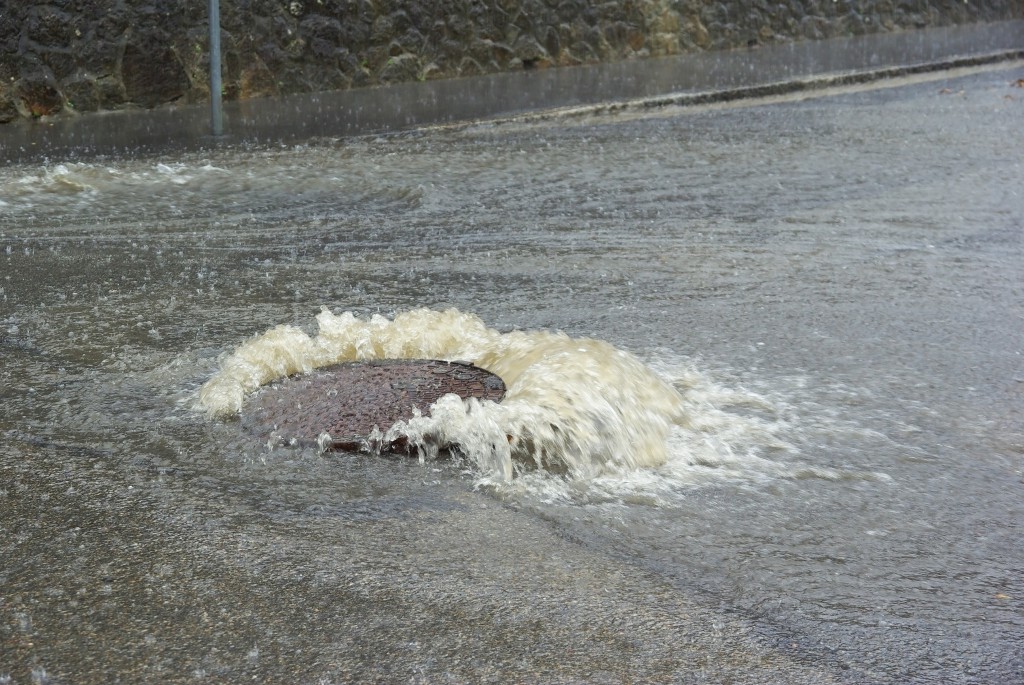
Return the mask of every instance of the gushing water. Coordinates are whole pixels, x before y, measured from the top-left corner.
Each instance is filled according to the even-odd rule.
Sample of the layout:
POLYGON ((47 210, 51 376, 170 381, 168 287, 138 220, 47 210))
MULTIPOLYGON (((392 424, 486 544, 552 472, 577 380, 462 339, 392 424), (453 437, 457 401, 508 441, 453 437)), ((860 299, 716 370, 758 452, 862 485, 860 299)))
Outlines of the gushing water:
POLYGON ((431 358, 467 360, 504 378, 509 391, 502 403, 466 401, 450 395, 434 405, 429 414, 385 429, 403 434, 419 445, 456 444, 489 476, 507 480, 513 474, 513 460, 531 462, 539 467, 587 478, 611 468, 633 468, 663 464, 666 459, 666 441, 670 426, 682 419, 682 399, 676 391, 633 356, 601 341, 545 332, 516 332, 503 334, 487 327, 478 317, 455 310, 439 311, 421 309, 399 314, 391 321, 378 315, 364 321, 347 312, 338 317, 325 309, 317 318, 321 330, 315 338, 292 326, 280 326, 246 343, 224 362, 222 370, 201 389, 200 403, 215 416, 240 411, 246 393, 275 378, 345 361, 396 358, 431 358))
MULTIPOLYGON (((241 412, 247 395, 270 381, 320 367, 354 360, 420 358, 469 361, 502 377, 509 389, 502 403, 445 396, 432 406, 428 414, 380 428, 388 441, 403 436, 427 454, 436 454, 436 445, 455 445, 474 464, 482 482, 508 484, 517 475, 528 478, 535 472, 565 476, 565 480, 632 488, 658 468, 678 481, 692 480, 709 469, 742 471, 741 462, 759 461, 750 451, 761 446, 786 447, 774 434, 780 424, 727 411, 723 407, 745 405, 772 411, 770 402, 751 393, 721 388, 695 369, 663 362, 660 374, 634 356, 603 341, 542 331, 502 333, 487 327, 479 317, 453 309, 442 311, 419 309, 397 314, 392 321, 377 314, 365 321, 348 312, 336 316, 325 308, 317 317, 320 332, 312 337, 296 326, 279 326, 248 340, 223 361, 220 371, 201 388, 198 404, 216 418, 241 412)), ((654 484, 647 482, 641 488, 649 491, 654 484)))

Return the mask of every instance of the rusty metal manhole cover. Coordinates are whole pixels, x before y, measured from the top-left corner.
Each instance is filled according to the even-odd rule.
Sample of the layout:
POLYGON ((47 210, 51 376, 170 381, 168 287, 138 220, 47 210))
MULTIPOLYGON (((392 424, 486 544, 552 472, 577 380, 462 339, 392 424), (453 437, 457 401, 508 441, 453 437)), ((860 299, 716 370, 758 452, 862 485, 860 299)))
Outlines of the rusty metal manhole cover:
POLYGON ((407 420, 414 416, 414 407, 425 415, 436 400, 447 394, 498 401, 505 395, 505 385, 501 378, 490 372, 467 363, 432 360, 377 360, 346 363, 319 369, 307 374, 289 377, 262 389, 248 401, 241 420, 247 429, 263 438, 287 444, 316 445, 321 434, 328 433, 331 439, 325 448, 353 451, 375 447, 388 451, 409 452, 409 447, 400 440, 388 445, 371 445, 374 430, 384 432, 399 420, 407 420))

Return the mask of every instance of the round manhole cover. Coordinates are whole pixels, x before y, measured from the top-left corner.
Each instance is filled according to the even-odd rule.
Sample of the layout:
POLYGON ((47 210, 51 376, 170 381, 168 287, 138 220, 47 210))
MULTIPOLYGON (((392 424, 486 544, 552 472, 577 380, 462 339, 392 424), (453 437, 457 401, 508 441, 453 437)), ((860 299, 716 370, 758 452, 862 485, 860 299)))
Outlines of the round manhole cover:
MULTIPOLYGON (((467 363, 435 360, 379 360, 346 363, 319 369, 307 374, 289 377, 262 389, 251 398, 244 409, 242 421, 249 430, 262 438, 287 444, 314 445, 325 432, 331 437, 325 448, 355 451, 367 448, 375 431, 384 432, 398 421, 413 418, 415 409, 425 415, 436 400, 447 394, 498 401, 504 397, 505 385, 501 378, 490 372, 467 363)), ((410 451, 403 441, 378 446, 384 451, 410 451)))

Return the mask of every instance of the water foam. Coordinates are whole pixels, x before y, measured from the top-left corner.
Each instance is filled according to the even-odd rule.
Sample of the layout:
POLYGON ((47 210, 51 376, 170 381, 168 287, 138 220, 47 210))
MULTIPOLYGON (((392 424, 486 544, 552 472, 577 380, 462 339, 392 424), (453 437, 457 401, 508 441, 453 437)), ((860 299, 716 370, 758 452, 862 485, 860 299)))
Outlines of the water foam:
POLYGON ((139 192, 145 192, 150 196, 162 194, 171 197, 180 192, 182 186, 197 185, 199 180, 207 180, 211 174, 224 175, 225 171, 208 163, 202 166, 181 163, 129 164, 118 167, 75 162, 66 162, 36 168, 0 182, 0 203, 12 212, 36 210, 43 206, 50 211, 98 202, 110 202, 114 198, 129 194, 136 198, 139 192))
POLYGON ((501 333, 486 326, 478 317, 452 309, 445 311, 421 309, 400 313, 393 320, 377 315, 365 321, 348 312, 336 315, 325 309, 317 317, 320 332, 314 337, 293 326, 279 326, 247 341, 223 361, 219 372, 201 388, 199 405, 215 417, 240 412, 246 396, 262 385, 278 378, 345 361, 393 358, 431 358, 469 361, 500 376, 508 386, 505 399, 500 403, 443 398, 425 415, 391 428, 418 443, 455 443, 488 474, 506 480, 514 472, 513 461, 528 462, 543 469, 589 478, 611 469, 658 466, 667 460, 667 439, 672 426, 682 420, 683 401, 678 392, 634 356, 605 342, 542 331, 501 333))
POLYGON ((528 491, 547 499, 641 501, 656 503, 683 487, 730 479, 752 480, 807 477, 806 467, 775 459, 776 455, 797 451, 780 437, 789 425, 783 403, 741 388, 724 387, 691 361, 668 353, 647 363, 603 341, 544 331, 497 332, 476 316, 456 310, 415 309, 389 319, 378 315, 363 320, 350 312, 336 315, 325 308, 317 317, 319 331, 313 336, 294 326, 281 325, 250 339, 222 360, 221 368, 200 390, 198 406, 216 418, 240 413, 248 394, 275 379, 346 361, 397 358, 428 358, 469 361, 502 377, 508 390, 501 403, 445 396, 433 405, 427 413, 382 429, 387 442, 403 435, 429 456, 435 445, 457 444, 481 483, 528 491))

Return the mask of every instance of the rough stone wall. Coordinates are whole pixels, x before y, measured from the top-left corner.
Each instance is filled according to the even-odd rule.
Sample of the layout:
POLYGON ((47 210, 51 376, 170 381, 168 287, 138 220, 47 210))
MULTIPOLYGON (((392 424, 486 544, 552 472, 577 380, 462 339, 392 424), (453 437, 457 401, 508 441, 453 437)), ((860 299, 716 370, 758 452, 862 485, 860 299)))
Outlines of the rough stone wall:
MULTIPOLYGON (((1023 17, 1022 0, 665 0, 221 0, 225 98, 240 98, 367 86, 377 84, 675 54, 687 51, 722 49, 760 44, 1023 17)), ((206 0, 0 0, 0 122, 66 113, 202 101, 208 98, 208 37, 206 0)))

